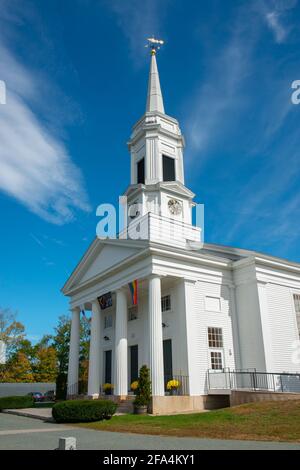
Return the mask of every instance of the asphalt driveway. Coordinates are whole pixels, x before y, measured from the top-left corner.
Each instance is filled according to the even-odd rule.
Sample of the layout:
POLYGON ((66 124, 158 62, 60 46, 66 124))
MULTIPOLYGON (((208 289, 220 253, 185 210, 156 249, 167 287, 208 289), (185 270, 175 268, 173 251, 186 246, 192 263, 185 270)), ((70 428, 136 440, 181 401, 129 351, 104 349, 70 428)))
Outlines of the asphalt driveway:
POLYGON ((251 450, 260 449, 264 450, 271 449, 275 449, 300 450, 300 445, 270 442, 241 441, 188 438, 183 438, 160 436, 152 436, 91 430, 53 423, 47 423, 40 420, 24 417, 0 413, 0 450, 49 450, 57 448, 59 437, 66 437, 71 436, 77 438, 77 448, 80 450, 135 450, 139 449, 148 450, 186 450, 223 449, 227 450, 234 449, 247 449, 251 450))

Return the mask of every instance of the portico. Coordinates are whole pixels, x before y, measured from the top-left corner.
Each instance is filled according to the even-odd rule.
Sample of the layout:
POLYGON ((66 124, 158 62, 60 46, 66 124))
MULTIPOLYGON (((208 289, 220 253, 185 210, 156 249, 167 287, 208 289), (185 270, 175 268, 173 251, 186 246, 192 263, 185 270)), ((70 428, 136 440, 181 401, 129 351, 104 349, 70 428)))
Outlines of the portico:
MULTIPOLYGON (((128 284, 115 288, 112 292, 113 308, 101 310, 98 299, 101 294, 101 289, 96 297, 84 302, 82 306, 86 310, 91 310, 88 391, 88 396, 92 398, 98 398, 102 391, 105 378, 105 353, 108 347, 113 349, 111 366, 114 389, 114 395, 125 398, 130 390, 130 374, 129 353, 133 343, 137 342, 137 346, 140 366, 145 363, 149 366, 151 373, 152 392, 154 396, 165 396, 165 388, 163 342, 163 331, 166 326, 162 319, 161 284, 170 285, 171 277, 168 282, 159 275, 152 274, 139 281, 140 307, 137 308, 137 317, 134 321, 129 318, 130 308, 130 298, 128 284), (113 316, 112 326, 105 327, 105 318, 108 314, 113 316), (131 336, 127 338, 129 329, 131 336), (132 333, 135 329, 137 333, 132 333)), ((72 307, 72 320, 68 377, 69 394, 75 395, 78 391, 79 349, 80 307, 72 307)))

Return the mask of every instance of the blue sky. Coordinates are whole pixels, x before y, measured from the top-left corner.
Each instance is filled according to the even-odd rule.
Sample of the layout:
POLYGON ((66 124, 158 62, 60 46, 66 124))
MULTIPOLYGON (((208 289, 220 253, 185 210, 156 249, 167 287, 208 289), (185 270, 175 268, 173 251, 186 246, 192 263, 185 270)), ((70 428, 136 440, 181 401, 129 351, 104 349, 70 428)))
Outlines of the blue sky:
POLYGON ((0 305, 18 311, 18 317, 26 326, 29 338, 34 340, 53 330, 58 316, 68 312, 68 303, 59 290, 95 235, 97 205, 103 202, 115 203, 129 183, 129 156, 126 145, 133 125, 143 114, 145 107, 149 61, 144 39, 153 34, 161 37, 167 42, 157 57, 166 112, 179 120, 186 139, 185 163, 186 183, 197 195, 197 202, 205 204, 205 241, 261 251, 300 262, 300 137, 300 107, 291 103, 291 83, 300 78, 300 2, 295 0, 276 0, 240 1, 208 0, 199 2, 188 0, 28 0, 0 0, 0 77, 7 85, 7 105, 0 105, 0 186, 1 240, 0 305))

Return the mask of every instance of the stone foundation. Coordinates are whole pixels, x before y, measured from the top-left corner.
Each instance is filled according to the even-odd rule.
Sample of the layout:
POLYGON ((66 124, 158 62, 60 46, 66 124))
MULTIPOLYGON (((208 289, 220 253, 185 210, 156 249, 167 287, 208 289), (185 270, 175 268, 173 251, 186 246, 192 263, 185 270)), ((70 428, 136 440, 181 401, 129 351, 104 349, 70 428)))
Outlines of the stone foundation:
POLYGON ((296 400, 300 400, 300 394, 275 392, 253 391, 235 390, 237 391, 231 391, 230 400, 230 406, 236 406, 242 404, 255 402, 268 401, 296 400))
POLYGON ((195 413, 202 412, 206 410, 221 408, 230 406, 229 400, 229 396, 219 395, 210 396, 206 395, 199 396, 158 396, 152 397, 152 402, 150 408, 151 415, 170 415, 188 413, 195 413))

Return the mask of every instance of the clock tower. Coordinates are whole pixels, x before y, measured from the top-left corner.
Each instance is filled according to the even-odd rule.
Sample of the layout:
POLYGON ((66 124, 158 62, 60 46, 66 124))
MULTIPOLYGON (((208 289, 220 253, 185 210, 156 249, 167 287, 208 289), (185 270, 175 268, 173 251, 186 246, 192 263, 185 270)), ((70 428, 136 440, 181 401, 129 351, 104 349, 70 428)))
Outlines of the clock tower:
POLYGON ((161 89, 156 57, 159 46, 164 42, 152 38, 148 39, 151 54, 151 60, 149 76, 146 112, 134 126, 128 145, 131 156, 131 183, 126 192, 128 208, 128 222, 149 213, 166 218, 170 218, 186 224, 192 224, 192 211, 194 194, 184 184, 183 152, 185 144, 178 121, 165 113, 163 98, 161 89))

